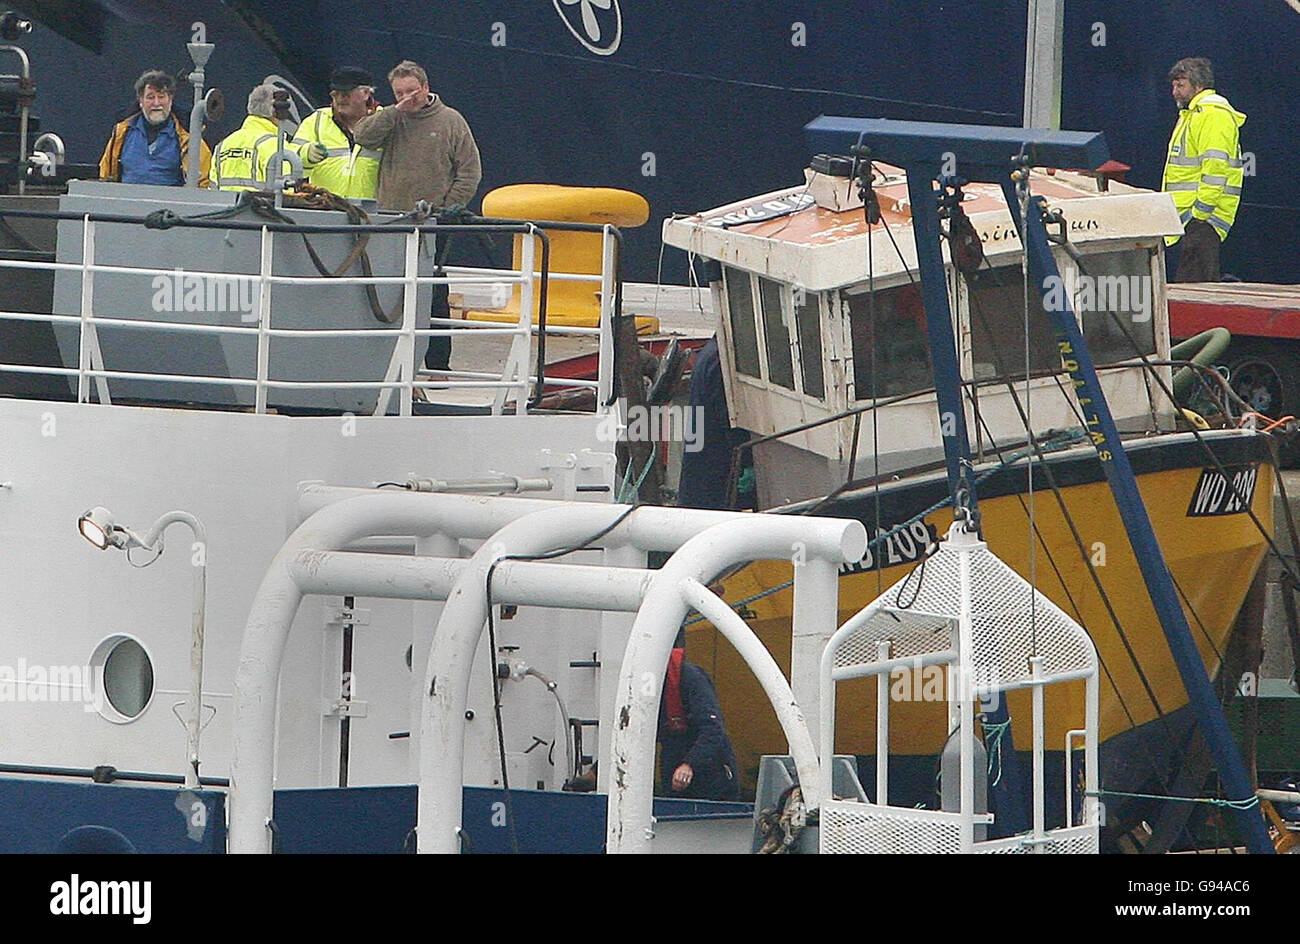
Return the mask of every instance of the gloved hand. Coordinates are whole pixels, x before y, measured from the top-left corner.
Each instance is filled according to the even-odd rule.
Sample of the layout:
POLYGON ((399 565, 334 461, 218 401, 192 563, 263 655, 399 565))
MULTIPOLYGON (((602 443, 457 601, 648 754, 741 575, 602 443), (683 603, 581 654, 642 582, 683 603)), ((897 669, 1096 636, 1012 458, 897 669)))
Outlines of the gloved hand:
POLYGON ((324 160, 328 155, 328 150, 324 145, 318 142, 312 142, 307 148, 304 155, 307 163, 316 164, 324 160))

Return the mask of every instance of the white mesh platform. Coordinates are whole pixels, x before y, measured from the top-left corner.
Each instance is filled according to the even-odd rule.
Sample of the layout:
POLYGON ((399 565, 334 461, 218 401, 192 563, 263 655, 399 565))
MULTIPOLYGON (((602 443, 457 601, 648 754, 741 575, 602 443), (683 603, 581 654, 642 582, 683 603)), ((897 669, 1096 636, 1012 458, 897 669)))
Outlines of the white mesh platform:
POLYGON ((824 801, 821 807, 821 854, 953 854, 961 851, 961 816, 955 813, 888 807, 849 801, 824 801))
MULTIPOLYGON (((959 520, 933 553, 837 630, 823 651, 820 682, 823 704, 834 705, 836 683, 850 678, 877 677, 876 744, 889 745, 891 698, 886 687, 891 672, 908 664, 948 666, 946 742, 941 767, 941 811, 889 806, 888 761, 877 757, 875 803, 826 800, 820 806, 820 850, 825 853, 941 853, 1030 854, 1097 853, 1098 815, 1094 800, 1083 800, 1083 824, 1049 823, 1046 812, 1044 687, 1054 683, 1084 679, 1085 685, 1083 732, 1086 790, 1097 785, 1098 661, 1094 645, 1082 628, 1000 559, 959 520), (1028 717, 1032 731, 1032 830, 1010 838, 984 841, 985 825, 991 823, 985 793, 988 762, 975 725, 978 710, 998 712, 996 693, 1029 687, 1032 706, 1028 717)), ((835 742, 834 709, 822 712, 819 731, 822 754, 830 754, 835 742)), ((823 796, 833 795, 823 773, 823 796)))
POLYGON ((972 630, 971 664, 982 688, 988 686, 1002 690, 1018 687, 1031 679, 1029 655, 1043 656, 1043 678, 1080 677, 1096 669, 1095 649, 1083 629, 974 537, 953 531, 936 552, 881 595, 850 621, 858 627, 837 643, 833 662, 837 671, 876 664, 878 641, 890 642, 890 659, 908 659, 958 648, 957 623, 962 614, 962 558, 968 562, 971 593, 969 608, 972 630))
MULTIPOLYGON (((1099 841, 1096 827, 1087 825, 1047 831, 1042 851, 1046 854, 1097 854, 1099 850, 1099 841)), ((972 850, 977 854, 1033 854, 1034 846, 1024 834, 1007 838, 977 843, 972 850)))
MULTIPOLYGON (((821 854, 955 854, 961 851, 961 816, 957 813, 882 806, 852 801, 826 801, 821 806, 821 854)), ((1092 826, 1077 826, 1069 828, 1047 831, 1041 844, 1044 854, 1096 854, 1099 848, 1097 830, 1092 826)), ((973 843, 974 854, 1033 854, 1035 845, 1027 834, 1002 839, 973 843)))

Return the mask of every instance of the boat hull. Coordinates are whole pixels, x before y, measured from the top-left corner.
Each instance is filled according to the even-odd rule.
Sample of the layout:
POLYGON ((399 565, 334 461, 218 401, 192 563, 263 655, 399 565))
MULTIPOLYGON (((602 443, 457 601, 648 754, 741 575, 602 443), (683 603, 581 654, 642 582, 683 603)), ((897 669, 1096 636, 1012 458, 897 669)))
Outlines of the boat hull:
MULTIPOLYGON (((1136 560, 1097 459, 1089 448, 1050 455, 1047 470, 1035 469, 1032 494, 1024 465, 989 476, 978 489, 983 533, 992 550, 1085 627, 1096 644, 1101 661, 1100 730, 1103 743, 1135 729, 1156 735, 1167 726, 1159 720, 1187 704, 1188 698, 1145 589, 1136 560), (1037 536, 1032 555, 1029 537, 1030 494, 1037 536)), ((1217 674, 1235 620, 1265 554, 1272 529, 1273 472, 1264 436, 1231 433, 1204 437, 1218 462, 1249 491, 1247 507, 1234 508, 1227 497, 1215 502, 1215 463, 1191 436, 1179 434, 1144 440, 1129 451, 1141 494, 1176 585, 1207 673, 1217 674)), ((713 675, 744 778, 752 782, 760 755, 785 752, 785 739, 744 663, 707 623, 698 623, 688 630, 688 657, 713 675)), ((917 668, 890 677, 890 755, 937 757, 948 733, 945 679, 940 667, 917 668)), ((725 598, 738 608, 787 673, 791 667, 791 588, 763 594, 792 580, 793 564, 759 563, 720 580, 725 598)), ((892 527, 943 501, 948 489, 941 474, 880 488, 879 516, 871 489, 850 493, 818 508, 816 514, 860 518, 871 533, 892 527)), ((840 574, 839 616, 841 623, 903 577, 918 567, 920 534, 915 527, 888 542, 881 552, 883 566, 840 574)), ((836 752, 862 756, 876 754, 875 680, 840 683, 836 707, 836 752)), ((1084 688, 1081 682, 1052 687, 1046 697, 1046 743, 1050 751, 1064 745, 1067 730, 1083 726, 1084 688)), ((1027 748, 1030 736, 1030 696, 1023 690, 1007 696, 1015 744, 1027 748)), ((947 506, 923 516, 930 541, 945 532, 953 517, 947 506)))

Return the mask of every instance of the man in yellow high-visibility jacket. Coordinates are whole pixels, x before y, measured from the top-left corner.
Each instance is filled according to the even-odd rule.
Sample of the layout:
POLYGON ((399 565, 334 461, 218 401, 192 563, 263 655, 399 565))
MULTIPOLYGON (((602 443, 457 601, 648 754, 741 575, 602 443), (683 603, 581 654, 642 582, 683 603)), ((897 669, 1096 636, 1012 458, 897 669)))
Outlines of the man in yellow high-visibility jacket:
MULTIPOLYGON (((274 117, 273 100, 275 86, 263 84, 256 87, 250 92, 246 105, 247 116, 240 128, 222 140, 217 147, 213 164, 213 176, 217 189, 231 191, 266 190, 269 186, 269 165, 271 157, 279 148, 279 121, 274 117)), ((305 162, 322 158, 326 150, 324 146, 312 143, 297 145, 286 140, 286 149, 294 150, 305 162)), ((290 164, 284 160, 282 174, 287 175, 291 172, 290 164)))
POLYGON ((309 183, 350 199, 375 199, 377 191, 381 150, 361 147, 353 138, 352 129, 358 120, 376 111, 378 107, 373 96, 373 78, 361 68, 339 67, 332 72, 330 82, 331 105, 317 110, 306 118, 298 128, 294 141, 296 145, 318 143, 326 149, 326 157, 316 162, 305 161, 309 183))
POLYGON ((1162 189, 1171 194, 1185 228, 1183 237, 1166 237, 1167 244, 1181 243, 1177 272, 1172 282, 1220 280, 1219 247, 1233 225, 1240 202, 1243 179, 1243 164, 1238 131, 1247 116, 1233 108, 1227 99, 1215 92, 1211 63, 1205 58, 1185 58, 1176 63, 1168 73, 1172 95, 1181 110, 1169 144, 1162 189))

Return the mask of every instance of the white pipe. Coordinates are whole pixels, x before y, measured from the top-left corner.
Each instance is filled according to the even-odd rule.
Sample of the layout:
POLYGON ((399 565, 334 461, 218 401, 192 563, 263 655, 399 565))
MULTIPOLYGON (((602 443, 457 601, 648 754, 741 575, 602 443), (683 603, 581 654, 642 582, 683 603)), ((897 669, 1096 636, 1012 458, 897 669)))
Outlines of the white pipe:
MULTIPOLYGON (((617 694, 615 683, 621 671, 623 659, 636 615, 634 611, 630 613, 622 612, 606 612, 601 614, 597 649, 600 663, 596 718, 607 720, 597 725, 597 742, 592 756, 598 758, 608 757, 612 740, 612 720, 616 717, 617 694)), ((648 561, 646 552, 632 547, 616 547, 605 550, 604 563, 610 566, 645 569, 648 561)), ((598 793, 607 794, 609 790, 610 772, 603 763, 596 766, 598 793)))
POLYGON ((729 566, 764 559, 789 559, 800 544, 804 559, 830 560, 838 564, 860 560, 866 548, 866 530, 859 521, 795 516, 742 515, 730 527, 715 526, 687 542, 656 575, 636 619, 620 673, 617 691, 617 709, 607 765, 611 778, 607 817, 607 851, 612 852, 649 852, 654 776, 654 748, 662 683, 672 646, 688 608, 680 593, 680 582, 690 577, 705 583, 729 566))
POLYGON ((188 708, 185 720, 186 732, 186 761, 183 772, 185 789, 196 790, 200 788, 199 771, 199 745, 201 726, 205 616, 207 536, 205 528, 198 518, 188 512, 177 510, 166 513, 158 518, 144 537, 138 539, 145 549, 161 548, 162 533, 170 524, 179 523, 187 525, 193 533, 195 545, 191 553, 191 565, 194 569, 188 708))
MULTIPOLYGON (((300 591, 305 594, 354 595, 379 598, 444 601, 469 563, 466 559, 349 552, 303 551, 287 566, 300 591)), ((502 561, 493 572, 492 601, 503 604, 542 604, 553 608, 636 612, 652 574, 643 570, 585 565, 522 561, 502 561)))
MULTIPOLYGON (((258 338, 255 362, 256 385, 255 392, 255 414, 265 414, 267 405, 267 382, 269 374, 269 335, 272 306, 272 284, 270 279, 273 269, 273 238, 268 228, 264 225, 260 232, 258 308, 258 338)), ((281 166, 278 160, 275 165, 278 173, 281 166)))
POLYGON ((1033 730, 1032 751, 1033 801, 1033 853, 1045 852, 1045 782, 1044 765, 1045 727, 1043 665, 1043 656, 1031 655, 1028 660, 1035 683, 1032 689, 1032 724, 1033 730))
MULTIPOLYGON (((525 279, 520 288, 520 317, 517 327, 524 333, 512 343, 512 348, 518 346, 521 351, 521 358, 515 369, 520 379, 520 385, 516 394, 516 415, 526 414, 528 400, 529 368, 532 338, 534 278, 525 279)), ((530 233, 526 236, 521 237, 521 269, 529 273, 533 273, 534 259, 536 252, 536 236, 530 224, 530 233)), ((504 408, 504 392, 497 395, 502 398, 501 404, 504 408)), ((507 380, 503 373, 502 380, 507 380)))
POLYGON ((196 67, 190 72, 189 79, 192 85, 192 105, 189 123, 189 141, 196 143, 188 155, 185 186, 196 189, 201 186, 201 146, 199 146, 206 117, 206 104, 204 98, 205 64, 215 46, 205 43, 192 43, 189 48, 199 50, 194 59, 196 67), (203 47, 206 47, 207 55, 203 55, 203 47), (199 62, 198 57, 202 57, 203 61, 199 62))
MULTIPOLYGON (((881 673, 876 676, 877 690, 876 770, 876 803, 882 806, 888 805, 889 718, 889 684, 892 673, 881 673)), ((890 658, 891 640, 877 640, 877 662, 888 662, 890 658)), ((830 763, 828 758, 823 762, 830 763)))
MULTIPOLYGON (((817 730, 820 707, 819 677, 820 657, 826 641, 838 625, 839 568, 836 563, 820 560, 807 560, 796 549, 792 609, 793 616, 790 640, 790 685, 811 729, 817 730)), ((822 758, 823 763, 830 763, 829 758, 822 758)))
POLYGON ((836 632, 828 642, 823 650, 819 678, 819 692, 818 735, 819 755, 823 760, 820 770, 821 782, 820 794, 825 798, 833 797, 833 779, 834 733, 836 713, 836 687, 832 674, 834 654, 842 630, 836 632))
MULTIPOLYGON (((416 368, 415 341, 417 293, 418 257, 421 235, 414 229, 406 234, 405 257, 404 263, 406 280, 403 295, 402 333, 395 345, 399 362, 399 372, 398 379, 403 381, 412 380, 416 368)), ((410 416, 412 412, 413 390, 411 386, 402 386, 400 393, 399 415, 410 416)), ((387 390, 383 397, 384 408, 383 413, 387 412, 387 390)))
POLYGON ((87 266, 93 262, 95 250, 95 225, 87 213, 83 220, 81 291, 80 296, 80 325, 78 351, 79 368, 77 398, 77 403, 85 403, 89 401, 89 379, 88 372, 91 368, 90 335, 91 329, 90 320, 93 316, 93 271, 87 266))
POLYGON ((966 539, 952 541, 958 556, 960 614, 958 620, 958 662, 950 668, 949 683, 952 687, 949 702, 957 712, 960 731, 959 777, 961 826, 960 833, 960 851, 965 854, 973 853, 975 816, 974 799, 974 707, 971 701, 973 690, 973 673, 975 661, 970 600, 973 600, 971 566, 972 535, 966 539))
MULTIPOLYGON (((497 523, 486 531, 459 533, 458 537, 469 539, 487 538, 500 528, 526 514, 561 507, 574 508, 573 503, 547 499, 506 496, 451 496, 444 493, 418 493, 405 490, 329 485, 314 480, 299 483, 297 506, 301 520, 305 520, 324 508, 358 497, 384 496, 391 499, 419 502, 433 496, 469 498, 482 507, 496 507, 493 502, 500 500, 510 513, 496 511, 488 520, 497 523)), ((693 536, 716 524, 754 516, 748 513, 653 506, 646 506, 628 518, 614 534, 623 542, 642 550, 659 551, 674 551, 693 536)), ((603 502, 590 502, 592 508, 617 508, 619 513, 629 510, 627 505, 616 506, 603 502)), ((415 533, 407 529, 372 533, 381 534, 415 533)))
POLYGON ((1282 803, 1293 804, 1300 803, 1300 792, 1269 789, 1257 789, 1256 794, 1260 799, 1276 803, 1282 803))
POLYGON ((504 475, 484 478, 443 480, 431 478, 408 478, 405 483, 409 490, 421 492, 476 492, 488 494, 519 493, 529 491, 553 491, 555 484, 551 478, 525 478, 504 475))
MULTIPOLYGON (((300 523, 325 508, 353 498, 381 495, 408 501, 420 494, 409 490, 379 489, 371 487, 335 486, 316 481, 299 482, 297 504, 300 523)), ((484 534, 462 534, 457 536, 467 538, 485 538, 499 527, 522 515, 554 506, 554 500, 519 498, 512 500, 510 515, 490 518, 500 523, 484 534)), ((485 504, 488 496, 476 496, 478 503, 485 504)), ((434 532, 440 531, 435 525, 434 532)), ((405 533, 411 533, 409 529, 405 533)))
POLYGON ((892 658, 863 665, 831 668, 831 678, 836 682, 888 674, 900 669, 914 671, 932 665, 948 665, 957 661, 958 655, 955 650, 949 649, 900 658, 892 658))
POLYGON ((789 684, 775 660, 753 631, 734 610, 697 580, 688 577, 678 584, 683 599, 710 622, 736 650, 751 669, 775 711, 788 743, 803 790, 803 799, 807 809, 817 809, 819 805, 820 775, 817 751, 805 720, 789 684))
POLYGON ((610 226, 602 228, 602 264, 600 288, 600 312, 599 319, 597 412, 603 414, 606 410, 605 404, 611 399, 614 381, 613 373, 614 345, 612 317, 616 288, 614 284, 614 252, 615 244, 611 236, 610 226))
MULTIPOLYGON (((433 634, 442 606, 441 602, 430 605, 413 605, 411 625, 411 655, 407 680, 408 691, 406 716, 409 725, 420 716, 423 694, 423 676, 415 668, 426 664, 433 634)), ((441 558, 462 559, 461 543, 456 537, 441 534, 416 539, 380 538, 359 542, 353 547, 374 551, 381 542, 389 545, 389 553, 441 558)), ((418 783, 419 771, 419 736, 411 736, 405 739, 408 747, 406 784, 418 783)))

